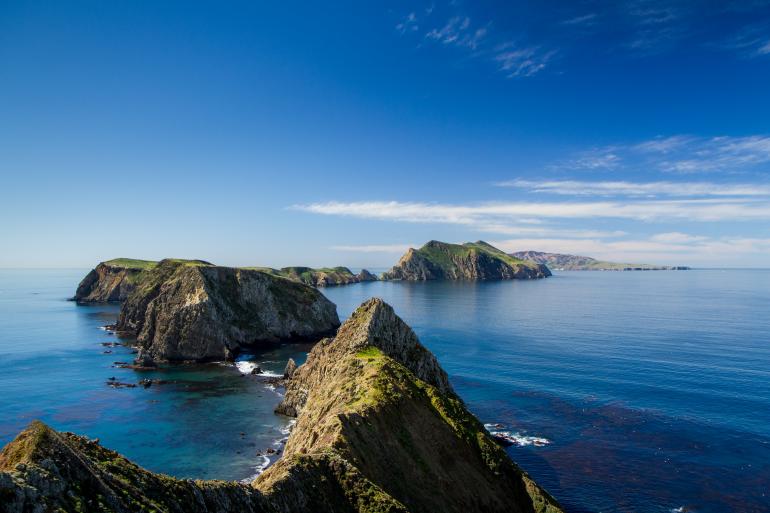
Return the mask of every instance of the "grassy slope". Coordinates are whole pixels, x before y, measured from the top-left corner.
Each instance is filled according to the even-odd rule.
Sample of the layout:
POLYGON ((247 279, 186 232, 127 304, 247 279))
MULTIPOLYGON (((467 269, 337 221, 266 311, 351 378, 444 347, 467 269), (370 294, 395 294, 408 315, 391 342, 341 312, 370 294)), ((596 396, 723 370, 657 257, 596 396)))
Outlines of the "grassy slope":
POLYGON ((485 253, 492 257, 501 260, 511 266, 522 266, 532 268, 536 268, 537 264, 531 261, 518 259, 511 256, 489 244, 483 241, 472 242, 461 244, 454 244, 432 241, 419 248, 418 252, 427 258, 432 262, 444 268, 454 267, 451 256, 460 257, 466 257, 471 255, 473 251, 485 253))

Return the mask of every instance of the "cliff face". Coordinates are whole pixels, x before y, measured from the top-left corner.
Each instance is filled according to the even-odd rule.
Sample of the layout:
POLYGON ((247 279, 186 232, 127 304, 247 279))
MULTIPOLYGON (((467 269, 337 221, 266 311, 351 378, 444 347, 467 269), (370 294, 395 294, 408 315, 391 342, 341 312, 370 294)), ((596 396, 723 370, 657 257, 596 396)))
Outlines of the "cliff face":
POLYGON ((299 416, 280 460, 249 485, 212 481, 179 480, 146 471, 92 441, 71 434, 58 433, 36 422, 0 452, 0 513, 15 513, 56 510, 113 512, 160 511, 193 513, 235 511, 277 513, 402 512, 495 512, 560 513, 557 503, 510 460, 455 394, 434 356, 421 345, 413 333, 382 300, 373 299, 362 305, 340 329, 338 335, 315 346, 307 362, 290 376, 286 398, 299 416))
POLYGON ((72 300, 84 303, 95 302, 120 302, 125 300, 134 289, 141 274, 155 266, 157 262, 123 259, 117 259, 109 261, 102 262, 89 272, 79 285, 72 300))
POLYGON ((369 281, 376 281, 378 278, 365 269, 357 274, 352 273, 347 267, 321 268, 317 269, 306 267, 286 267, 281 269, 263 268, 253 268, 273 275, 278 276, 309 285, 317 287, 344 285, 369 281))
POLYGON ((589 257, 576 255, 530 251, 511 252, 510 256, 547 265, 554 269, 563 270, 616 270, 620 271, 643 270, 686 270, 690 268, 681 266, 664 266, 644 264, 622 263, 602 261, 589 257))
MULTIPOLYGON (((556 512, 560 510, 552 498, 529 479, 490 437, 480 422, 468 412, 433 355, 420 344, 412 330, 382 300, 372 299, 362 305, 343 325, 334 339, 326 339, 314 347, 305 363, 294 372, 287 385, 287 394, 277 411, 297 415, 297 423, 285 448, 283 458, 255 481, 269 499, 280 497, 288 479, 293 475, 299 486, 311 490, 313 479, 302 481, 301 477, 329 473, 328 468, 342 468, 362 491, 354 496, 360 509, 365 495, 367 507, 376 510, 427 512, 556 512)), ((297 511, 313 510, 318 504, 299 502, 290 505, 297 511)))
POLYGON ((548 277, 552 274, 545 265, 512 257, 482 241, 458 245, 434 241, 430 241, 418 250, 410 248, 394 267, 383 275, 383 280, 400 280, 419 281, 444 279, 449 280, 473 280, 532 279, 548 277))
POLYGON ((117 330, 135 333, 141 349, 139 359, 166 360, 225 360, 234 358, 243 348, 258 347, 281 341, 317 339, 333 331, 340 324, 335 305, 314 288, 280 278, 258 271, 214 266, 197 262, 164 261, 141 277, 134 291, 121 307, 117 330))

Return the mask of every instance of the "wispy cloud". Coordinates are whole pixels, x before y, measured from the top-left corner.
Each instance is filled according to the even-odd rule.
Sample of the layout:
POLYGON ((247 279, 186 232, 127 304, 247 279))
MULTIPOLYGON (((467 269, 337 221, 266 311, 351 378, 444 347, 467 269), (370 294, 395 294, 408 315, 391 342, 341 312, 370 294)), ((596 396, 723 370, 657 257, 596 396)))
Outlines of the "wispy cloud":
POLYGON ((656 138, 634 144, 617 144, 605 147, 596 148, 578 153, 574 157, 556 162, 552 167, 556 169, 575 170, 611 170, 626 167, 637 167, 645 169, 688 174, 704 172, 733 172, 745 170, 770 163, 770 136, 760 135, 737 137, 732 136, 702 137, 679 135, 670 137, 656 138))
POLYGON ((295 209, 318 214, 415 223, 440 223, 466 225, 488 230, 492 227, 517 226, 519 217, 550 219, 626 219, 643 221, 682 220, 703 222, 712 221, 735 221, 770 220, 770 202, 764 200, 727 198, 723 199, 705 199, 626 201, 562 202, 503 202, 459 205, 431 203, 412 203, 393 201, 351 202, 328 202, 294 206, 295 209))
POLYGON ((330 249, 338 251, 349 252, 374 253, 402 253, 406 251, 411 247, 418 247, 413 244, 389 244, 387 245, 344 245, 332 246, 330 249))
POLYGON ((487 27, 481 27, 473 28, 471 25, 471 20, 467 17, 456 16, 449 19, 443 27, 432 29, 425 34, 425 38, 443 43, 447 45, 453 45, 467 48, 476 50, 488 31, 487 27))
POLYGON ((585 181, 565 180, 537 181, 516 179, 508 181, 498 182, 496 186, 524 189, 532 192, 576 196, 617 196, 650 197, 668 196, 677 197, 728 196, 763 196, 770 197, 770 184, 724 184, 709 182, 672 182, 668 181, 646 182, 612 181, 585 181))
POLYGON ((414 32, 420 29, 417 23, 417 17, 415 12, 410 12, 395 27, 395 28, 400 34, 404 34, 408 32, 414 32))
POLYGON ((498 64, 501 71, 505 73, 508 78, 523 77, 530 77, 543 70, 556 53, 556 50, 545 50, 539 47, 516 47, 514 42, 508 42, 498 46, 495 51, 494 59, 498 64))
POLYGON ((571 26, 578 25, 593 25, 597 21, 598 15, 595 13, 588 13, 588 14, 576 16, 572 18, 567 19, 560 22, 561 25, 571 26))
POLYGON ((746 261, 761 262, 765 261, 765 256, 770 249, 770 238, 733 237, 724 237, 716 238, 678 233, 664 233, 641 239, 610 241, 599 239, 560 239, 556 238, 534 239, 529 238, 494 240, 489 242, 497 247, 508 252, 530 250, 585 255, 603 260, 628 263, 639 263, 677 265, 696 265, 700 264, 713 265, 713 262, 719 262, 723 265, 746 265, 746 261))

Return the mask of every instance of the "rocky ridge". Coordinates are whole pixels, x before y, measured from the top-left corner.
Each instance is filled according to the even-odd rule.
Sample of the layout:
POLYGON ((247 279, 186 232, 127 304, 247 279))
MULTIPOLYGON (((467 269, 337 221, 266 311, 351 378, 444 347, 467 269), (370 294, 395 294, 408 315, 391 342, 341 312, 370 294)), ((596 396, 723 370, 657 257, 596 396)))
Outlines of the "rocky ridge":
POLYGON ((306 364, 292 372, 286 388, 306 397, 291 401, 298 417, 281 459, 249 485, 216 481, 180 480, 146 471, 94 441, 68 433, 58 433, 40 423, 34 423, 0 452, 0 512, 9 513, 56 510, 114 512, 156 511, 188 513, 237 511, 274 513, 305 512, 493 512, 560 513, 558 504, 509 459, 455 394, 434 356, 421 345, 411 330, 383 301, 374 299, 364 303, 340 329, 336 337, 315 346, 306 364))
POLYGON ((316 340, 334 331, 340 325, 335 305, 314 288, 255 270, 221 267, 198 261, 163 260, 140 276, 133 291, 122 305, 116 328, 120 332, 134 334, 140 348, 139 361, 191 361, 232 360, 243 348, 257 348, 283 341, 316 340))
POLYGON ((366 269, 362 269, 359 273, 355 274, 347 267, 322 268, 317 269, 306 267, 285 267, 280 269, 266 268, 253 268, 270 274, 317 287, 344 285, 363 282, 376 281, 377 277, 366 269))
POLYGON ((383 274, 382 280, 400 280, 415 281, 438 280, 467 280, 471 281, 517 279, 532 279, 549 277, 551 273, 545 265, 526 260, 517 259, 483 241, 458 245, 431 240, 419 249, 410 248, 390 271, 383 274))

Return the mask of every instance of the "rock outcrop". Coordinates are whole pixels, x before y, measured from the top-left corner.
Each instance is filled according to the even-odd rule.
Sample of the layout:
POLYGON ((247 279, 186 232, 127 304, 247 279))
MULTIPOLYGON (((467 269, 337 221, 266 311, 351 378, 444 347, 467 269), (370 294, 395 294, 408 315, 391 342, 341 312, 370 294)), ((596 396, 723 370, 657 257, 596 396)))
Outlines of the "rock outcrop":
POLYGON ((104 302, 123 302, 134 289, 141 274, 155 267, 158 262, 120 258, 99 263, 96 267, 87 274, 80 283, 72 300, 83 303, 104 302))
POLYGON ((280 269, 266 268, 253 268, 270 274, 317 287, 344 285, 362 282, 372 281, 376 281, 377 277, 365 269, 355 275, 348 267, 321 268, 297 267, 285 267, 280 269))
POLYGON ((673 266, 642 264, 622 263, 602 261, 589 257, 576 255, 542 252, 529 250, 511 253, 510 256, 520 259, 532 261, 541 264, 546 265, 555 270, 588 270, 609 271, 672 270, 688 270, 690 267, 682 266, 673 266))
POLYGON ((483 241, 458 245, 431 240, 419 249, 410 248, 390 271, 383 274, 382 280, 403 280, 414 281, 437 280, 492 280, 545 278, 551 275, 547 266, 530 261, 514 258, 483 241))
POLYGON ((135 334, 141 351, 137 360, 170 361, 205 361, 234 359, 243 348, 258 348, 282 341, 315 340, 333 332, 340 324, 335 305, 312 287, 276 277, 260 271, 216 266, 200 262, 164 260, 140 277, 135 289, 122 305, 116 330, 135 334))
MULTIPOLYGON (((269 498, 280 497, 287 479, 311 493, 314 484, 313 475, 329 473, 329 468, 336 468, 356 482, 361 491, 355 497, 360 509, 384 510, 424 512, 558 512, 557 503, 510 460, 504 450, 495 443, 477 419, 470 414, 452 388, 445 373, 433 355, 422 346, 411 329, 380 299, 372 299, 363 304, 343 325, 334 339, 326 339, 314 347, 305 363, 297 369, 288 383, 285 398, 277 411, 297 416, 297 422, 284 450, 284 457, 254 482, 269 498), (364 503, 362 495, 368 496, 373 503, 364 503)), ((302 502, 290 504, 297 511, 311 510, 316 505, 302 502)))
POLYGON ((340 329, 337 336, 315 346, 306 363, 298 368, 289 380, 288 388, 299 400, 291 400, 298 417, 281 459, 249 485, 211 481, 178 480, 146 471, 88 439, 54 430, 35 422, 0 453, 0 513, 43 511, 88 511, 111 512, 159 511, 195 513, 202 512, 330 513, 337 512, 560 513, 559 505, 510 460, 455 394, 434 356, 421 345, 410 328, 381 300, 373 299, 362 305, 340 329))

